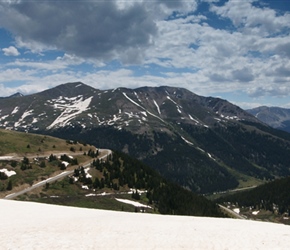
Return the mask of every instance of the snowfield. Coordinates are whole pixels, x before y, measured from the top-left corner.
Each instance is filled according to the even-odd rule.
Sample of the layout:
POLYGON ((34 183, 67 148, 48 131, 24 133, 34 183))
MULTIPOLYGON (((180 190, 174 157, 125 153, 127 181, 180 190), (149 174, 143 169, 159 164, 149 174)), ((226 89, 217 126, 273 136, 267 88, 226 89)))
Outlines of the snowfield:
POLYGON ((289 249, 290 243, 290 227, 285 225, 271 223, 232 219, 225 219, 201 217, 173 216, 109 211, 60 206, 36 203, 5 200, 0 200, 1 221, 0 228, 0 249, 127 249, 232 249, 289 249))

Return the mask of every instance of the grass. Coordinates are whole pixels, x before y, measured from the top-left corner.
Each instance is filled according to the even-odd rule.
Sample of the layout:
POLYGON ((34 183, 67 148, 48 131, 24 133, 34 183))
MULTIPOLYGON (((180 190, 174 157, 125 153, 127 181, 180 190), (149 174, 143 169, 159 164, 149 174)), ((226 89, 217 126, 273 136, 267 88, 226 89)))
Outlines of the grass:
MULTIPOLYGON (((10 193, 24 186, 31 185, 36 182, 47 178, 61 172, 60 168, 58 166, 58 161, 50 162, 46 159, 49 155, 65 154, 70 155, 77 159, 79 165, 92 159, 91 157, 84 155, 84 152, 88 152, 90 149, 95 151, 96 149, 94 146, 71 142, 49 136, 12 131, 0 129, 0 156, 8 155, 12 155, 14 156, 13 160, 0 160, 0 169, 6 168, 6 169, 15 171, 17 173, 7 179, 0 180, 0 197, 7 195, 6 188, 10 179, 12 183, 13 189, 10 193), (21 167, 24 157, 28 157, 29 164, 25 170, 21 167), (40 164, 43 160, 45 163, 45 167, 41 167, 40 164)), ((77 165, 73 166, 69 166, 69 168, 77 167, 77 165)))
MULTIPOLYGON (((85 162, 92 161, 92 158, 82 153, 87 152, 89 149, 96 150, 96 148, 89 145, 84 145, 77 143, 73 143, 53 137, 5 130, 0 129, 0 155, 9 155, 18 156, 17 160, 4 160, 0 161, 0 168, 4 168, 15 171, 16 174, 4 180, 0 180, 0 197, 3 197, 9 193, 12 193, 34 184, 39 181, 44 180, 63 171, 58 166, 59 160, 50 162, 45 158, 50 155, 62 152, 62 154, 73 155, 78 161, 78 165, 68 167, 72 169, 77 167, 85 162), (22 169, 22 164, 25 156, 30 160, 27 169, 22 169), (8 192, 6 189, 10 180, 14 189, 8 192), (41 167, 40 162, 45 161, 45 167, 41 167), (71 151, 73 146, 74 152, 71 151), (76 153, 79 155, 74 155, 76 153)), ((126 199, 131 199, 131 194, 117 194, 106 196, 92 196, 86 197, 85 195, 94 191, 82 189, 80 183, 70 184, 68 176, 63 179, 39 188, 35 189, 29 193, 21 195, 16 199, 53 204, 81 207, 122 211, 134 212, 135 208, 133 205, 122 203, 116 200, 115 197, 126 199)), ((99 171, 91 168, 90 172, 94 177, 100 175, 99 171)), ((145 205, 148 200, 145 195, 141 195, 141 200, 145 205)), ((111 190, 103 189, 98 192, 111 192, 111 190)))
POLYGON ((54 145, 59 150, 63 150, 67 149, 66 142, 63 140, 47 136, 33 134, 13 131, 6 130, 0 129, 0 142, 1 140, 0 149, 0 155, 4 155, 13 153, 18 154, 24 155, 30 153, 39 153, 42 151, 55 150, 54 145))
MULTIPOLYGON (((31 201, 51 204, 71 206, 78 207, 100 209, 119 211, 136 212, 136 208, 132 205, 123 203, 116 200, 115 198, 119 198, 132 200, 131 195, 129 194, 115 194, 104 196, 86 196, 84 195, 94 192, 91 190, 87 190, 83 189, 77 184, 70 184, 67 176, 63 180, 52 183, 47 187, 40 188, 29 193, 22 195, 17 198, 19 200, 31 201)), ((145 194, 142 194, 141 197, 140 202, 146 204, 147 199, 145 194)), ((146 209, 146 212, 155 212, 150 209, 146 209)), ((111 190, 105 190, 110 193, 111 190)), ((105 191, 100 189, 99 192, 105 191)))

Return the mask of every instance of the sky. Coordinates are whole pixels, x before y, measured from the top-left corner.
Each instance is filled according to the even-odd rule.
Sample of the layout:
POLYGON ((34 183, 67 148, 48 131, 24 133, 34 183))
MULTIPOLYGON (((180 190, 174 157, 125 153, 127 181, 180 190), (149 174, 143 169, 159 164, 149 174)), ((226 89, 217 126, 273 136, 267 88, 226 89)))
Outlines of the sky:
POLYGON ((199 95, 223 98, 245 109, 263 105, 290 108, 290 0, 77 0, 0 0, 0 96, 8 96, 18 92, 26 95, 42 91, 67 82, 80 81, 95 88, 103 90, 119 87, 137 88, 143 86, 165 86, 183 87, 199 95))

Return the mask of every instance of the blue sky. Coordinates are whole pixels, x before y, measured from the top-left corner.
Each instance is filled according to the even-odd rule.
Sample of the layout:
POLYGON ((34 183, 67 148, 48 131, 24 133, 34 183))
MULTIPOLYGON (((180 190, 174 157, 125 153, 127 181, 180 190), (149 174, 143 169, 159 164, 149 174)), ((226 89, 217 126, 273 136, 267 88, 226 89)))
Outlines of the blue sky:
POLYGON ((44 90, 66 82, 79 81, 99 89, 109 89, 119 87, 137 88, 143 86, 171 86, 184 87, 199 95, 219 97, 234 103, 243 108, 250 108, 264 105, 290 108, 290 0, 228 0, 105 0, 0 0, 0 96, 7 96, 20 92, 26 95, 44 90))

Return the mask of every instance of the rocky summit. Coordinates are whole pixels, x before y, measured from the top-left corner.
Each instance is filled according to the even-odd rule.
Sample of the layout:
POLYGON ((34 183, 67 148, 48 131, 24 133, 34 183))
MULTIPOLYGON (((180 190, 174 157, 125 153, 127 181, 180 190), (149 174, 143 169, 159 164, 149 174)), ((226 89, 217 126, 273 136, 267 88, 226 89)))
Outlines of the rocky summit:
POLYGON ((207 193, 221 191, 249 185, 256 182, 261 182, 290 174, 290 134, 274 129, 261 122, 254 116, 225 100, 211 97, 202 97, 182 88, 170 87, 143 87, 135 89, 121 88, 106 90, 95 89, 80 82, 64 84, 42 92, 26 96, 18 95, 0 99, 0 128, 54 135, 62 138, 90 143, 98 147, 108 148, 125 152, 141 160, 156 169, 165 177, 170 179, 188 189, 201 193, 207 193))

